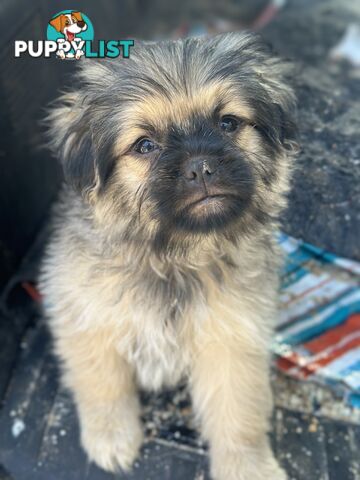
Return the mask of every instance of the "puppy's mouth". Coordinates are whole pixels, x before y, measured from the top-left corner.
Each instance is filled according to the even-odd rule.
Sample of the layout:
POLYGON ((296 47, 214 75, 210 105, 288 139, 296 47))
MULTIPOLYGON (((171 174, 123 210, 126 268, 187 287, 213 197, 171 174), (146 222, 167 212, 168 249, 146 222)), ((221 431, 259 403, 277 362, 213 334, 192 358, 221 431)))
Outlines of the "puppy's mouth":
POLYGON ((68 31, 66 33, 67 39, 69 42, 73 41, 75 37, 75 33, 68 31))
POLYGON ((221 208, 229 195, 221 194, 216 194, 212 195, 208 194, 200 197, 200 198, 193 201, 187 205, 186 209, 193 211, 203 211, 208 209, 212 209, 221 208))
POLYGON ((174 219, 174 223, 179 230, 188 231, 195 233, 206 233, 224 229, 238 216, 241 203, 238 196, 227 192, 218 192, 211 194, 207 192, 203 192, 202 194, 192 198, 183 204, 175 214, 174 219))
POLYGON ((185 198, 181 207, 179 206, 183 211, 188 211, 203 210, 203 209, 219 207, 227 205, 234 200, 237 195, 234 191, 228 188, 221 188, 213 186, 209 187, 205 187, 205 188, 193 193, 185 198))

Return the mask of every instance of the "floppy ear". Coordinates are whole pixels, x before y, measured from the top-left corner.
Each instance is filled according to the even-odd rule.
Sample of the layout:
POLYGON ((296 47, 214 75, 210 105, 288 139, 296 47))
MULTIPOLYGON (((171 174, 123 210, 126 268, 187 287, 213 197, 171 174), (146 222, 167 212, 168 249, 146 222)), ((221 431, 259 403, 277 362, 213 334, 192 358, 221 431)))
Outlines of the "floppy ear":
POLYGON ((70 13, 75 17, 77 21, 81 21, 83 20, 82 17, 81 13, 77 11, 76 13, 75 11, 70 13))
POLYGON ((63 15, 64 14, 61 14, 51 20, 49 23, 52 26, 59 32, 63 31, 62 30, 62 26, 63 20, 62 21, 63 15))
POLYGON ((291 86, 291 79, 294 74, 294 66, 288 61, 281 59, 273 53, 271 48, 258 38, 259 45, 257 54, 258 56, 258 63, 253 67, 257 75, 257 80, 266 93, 263 98, 272 112, 272 124, 277 131, 277 137, 279 142, 285 149, 295 151, 298 149, 297 140, 297 129, 295 120, 296 112, 296 98, 293 90, 291 86))
POLYGON ((257 72, 259 82, 267 93, 267 104, 272 112, 272 124, 277 130, 277 136, 280 143, 285 149, 295 151, 298 149, 297 140, 297 128, 295 120, 296 112, 296 99, 293 91, 291 87, 289 78, 292 73, 292 66, 278 58, 271 56, 265 64, 260 67, 257 72))
POLYGON ((79 193, 85 198, 89 200, 103 188, 109 175, 113 161, 113 147, 115 139, 111 135, 111 129, 106 129, 106 120, 98 120, 90 105, 86 104, 83 93, 79 91, 62 95, 51 107, 45 121, 48 139, 48 145, 53 152, 60 160, 63 167, 65 180, 79 193))
POLYGON ((259 124, 263 124, 263 131, 269 139, 277 145, 290 150, 296 150, 296 129, 294 119, 296 103, 294 93, 290 85, 289 78, 293 76, 293 68, 290 63, 281 59, 274 54, 269 46, 263 41, 259 35, 242 33, 229 33, 215 37, 221 54, 216 59, 218 74, 222 77, 232 78, 241 90, 243 95, 247 95, 247 100, 250 105, 254 105, 254 110, 258 116, 259 124))

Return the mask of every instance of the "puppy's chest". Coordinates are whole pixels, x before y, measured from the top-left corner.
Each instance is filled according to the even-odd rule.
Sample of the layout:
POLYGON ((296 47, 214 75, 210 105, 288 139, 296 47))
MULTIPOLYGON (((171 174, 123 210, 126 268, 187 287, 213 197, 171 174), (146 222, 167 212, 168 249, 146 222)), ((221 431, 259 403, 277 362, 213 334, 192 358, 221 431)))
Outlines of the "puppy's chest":
POLYGON ((138 282, 132 292, 128 315, 130 331, 128 337, 130 341, 120 341, 120 347, 126 355, 128 361, 134 367, 138 381, 142 387, 153 390, 157 390, 163 386, 175 385, 188 371, 191 355, 191 342, 193 337, 194 323, 198 320, 196 312, 203 287, 197 275, 160 278, 148 275, 150 276, 138 282))
POLYGON ((177 384, 186 374, 189 367, 190 353, 189 346, 175 329, 170 329, 167 325, 152 324, 150 319, 147 325, 144 323, 142 329, 136 331, 132 343, 127 351, 127 358, 129 362, 134 368, 138 382, 143 388, 151 390, 157 390, 165 386, 172 386, 177 384))

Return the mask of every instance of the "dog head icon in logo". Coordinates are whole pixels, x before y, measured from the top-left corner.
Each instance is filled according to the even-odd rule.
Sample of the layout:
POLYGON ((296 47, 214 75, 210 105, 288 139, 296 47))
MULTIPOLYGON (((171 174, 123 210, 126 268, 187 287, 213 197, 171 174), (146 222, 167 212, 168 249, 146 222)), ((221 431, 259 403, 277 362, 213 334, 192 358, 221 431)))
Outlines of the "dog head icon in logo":
POLYGON ((84 55, 83 46, 85 40, 93 40, 93 28, 90 21, 87 16, 78 11, 67 10, 59 13, 50 20, 47 33, 48 39, 56 40, 64 48, 57 50, 57 55, 62 59, 78 59, 84 55))

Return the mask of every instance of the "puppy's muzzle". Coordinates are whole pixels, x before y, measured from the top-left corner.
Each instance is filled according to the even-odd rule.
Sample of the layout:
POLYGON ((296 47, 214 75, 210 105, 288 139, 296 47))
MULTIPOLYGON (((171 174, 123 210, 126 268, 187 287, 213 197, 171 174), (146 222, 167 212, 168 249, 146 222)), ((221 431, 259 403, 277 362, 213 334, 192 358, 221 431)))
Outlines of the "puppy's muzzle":
POLYGON ((81 20, 77 21, 77 23, 78 27, 83 28, 84 28, 85 24, 86 23, 82 20, 81 20))

